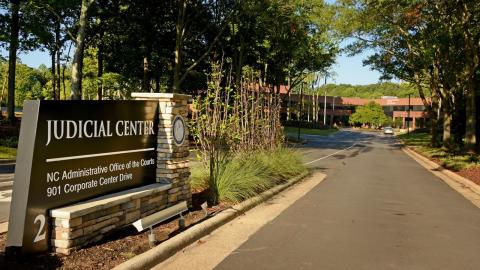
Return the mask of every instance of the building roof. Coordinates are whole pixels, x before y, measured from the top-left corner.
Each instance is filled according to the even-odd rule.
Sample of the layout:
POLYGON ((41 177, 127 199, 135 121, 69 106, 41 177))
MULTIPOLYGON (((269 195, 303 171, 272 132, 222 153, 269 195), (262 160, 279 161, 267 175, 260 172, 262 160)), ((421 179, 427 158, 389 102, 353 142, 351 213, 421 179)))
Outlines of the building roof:
MULTIPOLYGON (((336 105, 343 105, 358 106, 367 104, 372 101, 383 106, 408 106, 409 102, 409 98, 399 98, 393 97, 377 99, 368 99, 356 97, 340 97, 326 96, 326 103, 331 103, 335 102, 336 105)), ((410 106, 420 106, 424 105, 421 98, 410 98, 410 106)), ((300 94, 291 94, 291 101, 298 101, 300 98, 300 94)), ((313 96, 304 93, 304 100, 310 100, 313 96)), ((324 103, 324 96, 318 95, 319 103, 324 103)), ((288 99, 287 97, 284 97, 284 101, 288 99)))

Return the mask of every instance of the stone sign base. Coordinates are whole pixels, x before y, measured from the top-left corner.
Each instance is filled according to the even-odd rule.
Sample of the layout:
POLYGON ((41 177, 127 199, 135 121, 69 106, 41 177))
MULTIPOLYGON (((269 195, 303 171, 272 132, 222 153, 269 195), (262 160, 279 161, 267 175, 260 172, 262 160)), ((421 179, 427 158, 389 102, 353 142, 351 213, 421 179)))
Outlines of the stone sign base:
POLYGON ((124 227, 130 226, 134 221, 159 211, 176 202, 169 200, 169 189, 172 189, 172 184, 167 184, 158 183, 104 196, 80 203, 61 208, 54 209, 50 211, 52 224, 51 245, 54 252, 65 254, 69 254, 73 251, 92 243, 100 241, 107 234, 124 227))
POLYGON ((157 175, 156 173, 157 182, 164 182, 172 184, 172 190, 169 191, 169 201, 179 201, 186 200, 191 207, 191 194, 189 180, 190 173, 188 157, 189 155, 188 129, 185 132, 185 139, 182 145, 175 144, 172 131, 174 118, 178 116, 184 117, 185 122, 188 118, 188 104, 191 103, 191 96, 187 95, 168 93, 132 93, 131 97, 137 100, 150 100, 159 102, 159 120, 158 129, 157 152, 157 175))

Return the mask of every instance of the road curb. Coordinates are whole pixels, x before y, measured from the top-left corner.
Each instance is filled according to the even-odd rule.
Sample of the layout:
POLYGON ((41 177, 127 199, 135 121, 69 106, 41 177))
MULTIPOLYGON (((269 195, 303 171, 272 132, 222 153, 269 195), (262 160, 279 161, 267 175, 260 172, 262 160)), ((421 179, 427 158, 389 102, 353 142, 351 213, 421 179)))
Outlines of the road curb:
POLYGON ((430 160, 422 155, 418 153, 406 146, 403 146, 402 149, 405 153, 414 159, 418 163, 433 174, 441 179, 452 188, 458 192, 463 196, 470 201, 475 205, 480 208, 480 186, 465 178, 457 174, 430 160))
POLYGON ((185 247, 191 244, 201 238, 207 235, 219 227, 225 224, 249 210, 272 197, 306 177, 310 173, 305 173, 292 179, 287 182, 287 183, 273 187, 257 196, 249 199, 230 208, 219 213, 213 217, 200 223, 169 239, 157 246, 143 253, 138 255, 112 269, 121 270, 148 269, 163 261, 185 247))

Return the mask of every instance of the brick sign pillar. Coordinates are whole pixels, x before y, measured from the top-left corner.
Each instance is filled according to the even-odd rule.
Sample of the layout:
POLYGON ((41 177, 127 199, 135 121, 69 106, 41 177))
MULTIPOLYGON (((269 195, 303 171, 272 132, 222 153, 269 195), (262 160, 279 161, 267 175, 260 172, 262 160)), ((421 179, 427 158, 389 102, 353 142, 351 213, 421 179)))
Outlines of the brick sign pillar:
MULTIPOLYGON (((132 93, 132 97, 137 100, 155 100, 159 102, 159 115, 157 149, 157 165, 156 182, 169 182, 172 186, 168 193, 168 204, 171 205, 181 201, 187 201, 191 206, 191 193, 189 179, 190 175, 190 171, 188 159, 189 153, 189 147, 187 121, 188 111, 187 107, 192 97, 188 95, 165 93, 132 93), (174 122, 182 122, 182 119, 185 127, 184 139, 179 144, 178 135, 178 131, 175 139, 174 136, 174 122)), ((181 123, 177 123, 181 131, 181 123)))

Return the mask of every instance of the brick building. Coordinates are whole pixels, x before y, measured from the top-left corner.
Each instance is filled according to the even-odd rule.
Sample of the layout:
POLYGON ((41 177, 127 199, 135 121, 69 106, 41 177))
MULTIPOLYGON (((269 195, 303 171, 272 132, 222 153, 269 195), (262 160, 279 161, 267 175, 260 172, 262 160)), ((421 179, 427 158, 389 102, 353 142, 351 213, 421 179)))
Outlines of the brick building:
MULTIPOLYGON (((303 99, 302 120, 309 121, 314 121, 322 123, 326 119, 326 124, 341 123, 347 126, 349 116, 354 112, 356 107, 367 104, 372 101, 382 106, 386 115, 391 118, 395 127, 405 128, 409 125, 412 129, 419 128, 426 128, 428 123, 424 105, 421 98, 405 98, 400 98, 389 96, 383 97, 379 99, 371 99, 344 97, 340 97, 304 94, 303 99), (410 113, 408 109, 410 101, 410 113), (325 111, 327 116, 324 117, 325 111)), ((282 105, 282 119, 286 120, 290 119, 295 120, 300 109, 300 94, 292 94, 288 95, 284 89, 281 91, 282 105)))

